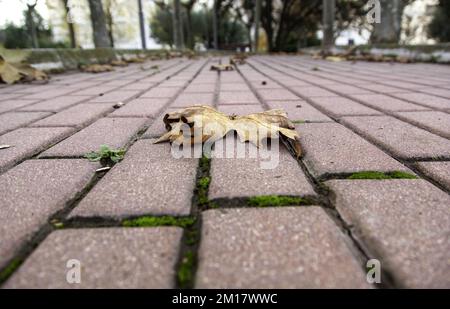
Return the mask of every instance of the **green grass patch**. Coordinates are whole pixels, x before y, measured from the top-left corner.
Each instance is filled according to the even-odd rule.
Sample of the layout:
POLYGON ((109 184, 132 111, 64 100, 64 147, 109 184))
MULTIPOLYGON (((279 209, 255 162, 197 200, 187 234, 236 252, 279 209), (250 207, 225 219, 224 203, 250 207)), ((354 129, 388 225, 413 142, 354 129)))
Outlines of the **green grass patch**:
POLYGON ((364 172, 358 172, 353 174, 348 177, 347 178, 347 179, 354 180, 358 180, 369 179, 376 180, 397 179, 417 179, 418 177, 412 174, 405 172, 400 171, 388 172, 366 171, 364 172))
POLYGON ((5 280, 9 278, 16 269, 21 265, 22 261, 19 259, 13 259, 0 273, 0 283, 4 282, 5 280))
POLYGON ((120 161, 124 158, 125 153, 125 149, 111 149, 109 146, 105 145, 101 145, 99 150, 100 151, 87 153, 85 156, 89 161, 95 162, 99 161, 103 164, 112 163, 116 163, 120 161))
POLYGON ((146 227, 169 226, 176 226, 184 228, 191 227, 195 223, 196 219, 191 217, 187 217, 179 218, 168 216, 157 217, 149 216, 145 216, 138 218, 129 220, 125 220, 122 222, 122 226, 127 227, 146 227))
POLYGON ((253 197, 249 198, 247 203, 249 206, 260 207, 287 206, 291 206, 305 204, 306 200, 302 198, 298 197, 293 197, 277 196, 271 195, 269 196, 261 196, 253 197))
POLYGON ((292 121, 293 124, 303 124, 307 123, 303 120, 295 120, 297 121, 292 121))
POLYGON ((193 279, 194 257, 194 255, 192 251, 187 251, 181 262, 181 264, 177 274, 179 286, 182 288, 187 288, 192 283, 193 279))

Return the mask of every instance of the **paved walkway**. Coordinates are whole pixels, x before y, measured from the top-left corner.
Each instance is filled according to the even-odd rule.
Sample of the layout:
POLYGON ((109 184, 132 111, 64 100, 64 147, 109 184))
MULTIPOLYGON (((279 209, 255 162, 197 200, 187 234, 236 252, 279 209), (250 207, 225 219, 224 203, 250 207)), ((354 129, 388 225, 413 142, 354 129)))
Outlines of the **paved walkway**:
POLYGON ((13 147, 0 150, 0 276, 3 288, 31 287, 86 288, 166 288, 183 287, 214 288, 329 288, 450 287, 450 67, 441 65, 332 62, 289 56, 262 56, 251 58, 236 71, 217 73, 208 68, 220 59, 172 60, 158 62, 159 69, 142 69, 139 64, 96 75, 81 73, 56 75, 49 84, 2 86, 0 90, 0 144, 13 147), (283 148, 280 153, 280 164, 273 170, 260 170, 258 159, 176 159, 171 156, 169 144, 153 145, 153 139, 165 131, 161 118, 165 112, 195 104, 212 105, 225 112, 239 114, 283 107, 297 126, 306 155, 299 163, 283 148), (128 148, 125 159, 108 171, 96 172, 100 165, 86 160, 82 155, 103 145, 128 148), (366 263, 371 258, 381 262, 381 284, 371 285, 366 280, 366 263), (75 270, 81 264, 81 284, 70 268, 75 270), (114 108, 118 101, 126 104, 120 108, 114 108))

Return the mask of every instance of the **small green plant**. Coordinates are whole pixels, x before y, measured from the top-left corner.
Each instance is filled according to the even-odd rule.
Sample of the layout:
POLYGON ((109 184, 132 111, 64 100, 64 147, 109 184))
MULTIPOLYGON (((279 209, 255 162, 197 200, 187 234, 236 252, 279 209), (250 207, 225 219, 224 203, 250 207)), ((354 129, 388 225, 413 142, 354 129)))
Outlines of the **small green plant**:
POLYGON ((180 267, 177 274, 179 284, 181 288, 187 288, 192 281, 193 279, 194 257, 194 255, 192 251, 187 251, 182 260, 181 263, 180 267))
POLYGON ((101 145, 99 151, 97 152, 92 152, 85 155, 85 157, 91 161, 95 162, 99 161, 103 164, 111 163, 116 163, 120 161, 124 158, 125 153, 125 149, 111 149, 109 146, 105 145, 101 145))
POLYGON ((270 195, 268 196, 260 196, 249 198, 249 199, 247 203, 249 206, 258 207, 281 206, 289 206, 300 205, 305 204, 305 200, 299 197, 290 197, 270 195))
POLYGON ((180 227, 185 228, 192 226, 195 222, 195 218, 187 217, 179 218, 168 216, 157 217, 147 216, 129 220, 122 221, 122 225, 125 227, 145 227, 168 226, 176 226, 180 227))
POLYGON ((347 178, 347 179, 354 180, 361 180, 368 179, 377 180, 398 179, 417 179, 417 176, 414 175, 409 173, 400 171, 388 172, 369 171, 366 171, 362 172, 358 172, 353 174, 348 177, 347 178))
POLYGON ((0 283, 4 282, 5 280, 9 278, 16 269, 21 265, 22 261, 19 259, 13 259, 0 273, 0 283))

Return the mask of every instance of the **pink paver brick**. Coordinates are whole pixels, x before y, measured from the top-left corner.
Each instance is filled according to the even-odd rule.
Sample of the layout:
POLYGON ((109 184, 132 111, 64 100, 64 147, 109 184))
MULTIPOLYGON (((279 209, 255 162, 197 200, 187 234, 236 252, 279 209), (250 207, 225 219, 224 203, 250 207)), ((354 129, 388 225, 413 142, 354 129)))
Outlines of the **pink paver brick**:
POLYGON ((242 83, 225 83, 220 85, 220 90, 223 91, 245 91, 249 92, 250 90, 250 89, 247 85, 247 84, 240 82, 242 83))
POLYGON ((17 166, 11 170, 0 176, 0 191, 2 210, 0 214, 0 265, 4 265, 37 230, 46 223, 51 215, 65 207, 66 203, 71 199, 87 185, 93 175, 95 169, 99 165, 83 160, 29 160, 17 166))
POLYGON ((362 134, 366 136, 370 139, 382 145, 398 156, 405 159, 416 158, 431 158, 450 157, 450 141, 407 123, 388 116, 383 116, 361 117, 344 117, 343 121, 362 134))
POLYGON ((447 99, 428 94, 415 92, 411 92, 409 93, 403 93, 393 94, 395 97, 416 103, 433 108, 443 109, 446 110, 450 110, 450 99, 447 99))
POLYGON ((316 104, 335 117, 338 117, 348 115, 382 115, 382 113, 378 111, 351 100, 344 97, 318 97, 310 99, 316 104))
POLYGON ((447 138, 450 138, 450 114, 442 112, 436 111, 424 111, 422 112, 409 112, 395 113, 401 118, 420 127, 422 127, 432 132, 440 135, 447 138))
POLYGON ((334 204, 345 222, 352 227, 353 233, 357 238, 364 242, 364 247, 370 249, 372 258, 379 259, 383 268, 391 274, 399 287, 416 288, 450 288, 450 269, 449 265, 450 255, 450 218, 448 208, 450 201, 449 195, 423 180, 335 180, 326 183, 334 193, 334 204))
POLYGON ((74 129, 66 127, 60 127, 56 128, 23 128, 15 130, 0 136, 0 145, 9 145, 13 147, 1 150, 0 163, 0 172, 1 172, 11 167, 15 164, 44 150, 53 144, 54 144, 71 134, 74 129))
POLYGON ((124 106, 118 109, 109 116, 116 117, 148 117, 153 118, 157 116, 159 112, 169 101, 169 99, 139 98, 133 100, 129 102, 124 106))
POLYGON ((110 102, 115 103, 129 100, 136 96, 140 91, 132 90, 124 91, 126 90, 116 90, 118 91, 113 91, 106 94, 102 96, 99 96, 95 98, 90 100, 89 102, 94 103, 108 103, 110 102))
POLYGON ((385 95, 375 94, 373 95, 352 95, 351 97, 355 99, 372 107, 380 109, 386 111, 409 111, 428 110, 428 108, 422 106, 407 102, 403 100, 397 99, 385 95))
POLYGON ((274 101, 287 100, 285 101, 294 100, 299 100, 299 97, 291 92, 285 89, 270 89, 266 90, 260 89, 259 91, 258 89, 258 94, 265 100, 270 101, 274 101))
POLYGON ((52 116, 46 118, 33 124, 32 126, 41 127, 69 126, 82 127, 91 122, 112 111, 114 104, 110 103, 99 103, 97 104, 79 104, 77 105, 62 111, 52 116))
POLYGON ((12 99, 10 100, 0 101, 0 113, 2 113, 19 109, 19 108, 30 105, 34 103, 38 102, 38 100, 30 100, 16 99, 12 99))
POLYGON ((180 216, 190 214, 191 206, 191 200, 195 184, 196 171, 198 163, 198 159, 177 159, 172 157, 169 144, 153 144, 153 140, 140 140, 133 145, 127 153, 124 160, 112 168, 71 213, 70 217, 113 217, 117 218, 144 215, 176 215, 180 216), (120 197, 121 203, 116 201, 120 197))
POLYGON ((70 107, 79 103, 88 101, 91 96, 61 96, 34 104, 21 108, 20 111, 41 111, 56 112, 66 108, 70 107))
POLYGON ((94 151, 98 151, 101 145, 107 145, 114 149, 121 148, 125 146, 133 139, 137 137, 137 134, 142 127, 146 124, 147 120, 142 118, 103 118, 98 120, 94 123, 54 146, 40 155, 42 157, 67 156, 71 157, 78 156, 83 156, 88 153, 94 151))
POLYGON ((256 113, 263 112, 264 110, 261 105, 219 105, 217 110, 228 115, 235 115, 242 116, 244 115, 256 113))
POLYGON ((0 114, 0 135, 17 128, 28 125, 28 124, 51 115, 51 113, 45 112, 12 112, 10 113, 0 114))
POLYGON ((450 161, 444 161, 442 162, 420 162, 416 163, 416 165, 422 173, 431 178, 438 183, 443 187, 450 191, 450 161))
POLYGON ((241 92, 221 91, 219 95, 219 104, 259 104, 259 102, 255 95, 251 92, 239 91, 241 92))
POLYGON ((195 105, 213 105, 214 101, 214 93, 181 93, 175 100, 172 104, 169 105, 172 107, 187 107, 195 105))
POLYGON ((330 118, 305 101, 269 101, 267 103, 271 109, 282 109, 286 111, 290 120, 292 121, 313 122, 325 122, 332 121, 330 118))
POLYGON ((114 86, 110 86, 98 85, 100 86, 96 86, 84 89, 71 93, 71 95, 75 95, 80 96, 78 95, 97 96, 104 95, 109 92, 114 90, 118 87, 114 86))
POLYGON ((326 89, 314 86, 308 86, 304 87, 291 87, 294 91, 300 95, 300 96, 308 98, 315 97, 324 97, 337 96, 337 95, 330 91, 326 90, 326 89))
POLYGON ((141 95, 142 98, 171 98, 178 93, 179 89, 180 88, 172 87, 168 87, 158 86, 150 90, 141 95))
POLYGON ((215 84, 207 84, 195 83, 191 83, 184 91, 184 93, 212 93, 214 92, 216 87, 215 84))

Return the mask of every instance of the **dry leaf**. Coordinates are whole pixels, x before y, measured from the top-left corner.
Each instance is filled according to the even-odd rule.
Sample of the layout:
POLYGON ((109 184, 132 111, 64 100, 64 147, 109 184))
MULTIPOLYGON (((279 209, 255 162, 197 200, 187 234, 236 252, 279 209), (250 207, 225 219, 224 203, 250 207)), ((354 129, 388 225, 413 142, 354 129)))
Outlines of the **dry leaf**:
POLYGON ((168 141, 180 145, 186 142, 191 143, 202 143, 206 141, 214 142, 222 138, 230 131, 236 131, 241 142, 250 142, 259 147, 263 139, 270 138, 284 137, 286 142, 292 147, 297 157, 300 157, 302 153, 298 134, 293 123, 289 120, 285 111, 278 109, 242 116, 229 116, 214 109, 208 106, 194 106, 166 114, 163 120, 168 132, 161 136, 155 143, 165 142, 168 141))
POLYGON ((215 71, 233 71, 234 69, 232 65, 228 64, 216 64, 211 66, 210 70, 215 71))
POLYGON ((120 60, 114 60, 109 63, 113 66, 125 67, 129 65, 128 64, 126 61, 120 60))
POLYGON ((42 81, 48 81, 48 75, 41 71, 34 68, 27 64, 13 64, 9 63, 0 55, 0 81, 8 84, 12 84, 16 82, 23 81, 35 81, 33 80, 42 81))
POLYGON ((105 64, 106 65, 98 64, 91 64, 89 65, 81 66, 81 70, 84 72, 93 73, 98 73, 105 72, 114 71, 114 69, 111 65, 105 64))

